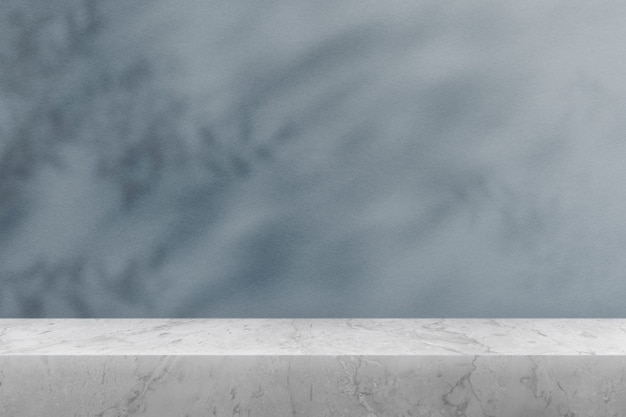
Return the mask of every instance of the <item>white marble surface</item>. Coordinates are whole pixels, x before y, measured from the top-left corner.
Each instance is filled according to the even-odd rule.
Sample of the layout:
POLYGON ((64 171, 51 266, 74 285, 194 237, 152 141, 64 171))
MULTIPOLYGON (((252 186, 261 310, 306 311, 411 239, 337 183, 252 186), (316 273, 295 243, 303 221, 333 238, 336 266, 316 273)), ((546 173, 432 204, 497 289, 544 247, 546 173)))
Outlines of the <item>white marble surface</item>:
POLYGON ((448 355, 626 355, 626 319, 1 319, 0 324, 0 355, 448 355))
POLYGON ((626 319, 163 319, 0 319, 0 416, 39 417, 91 416, 96 417, 207 417, 216 416, 244 417, 304 416, 347 417, 626 417, 626 319))

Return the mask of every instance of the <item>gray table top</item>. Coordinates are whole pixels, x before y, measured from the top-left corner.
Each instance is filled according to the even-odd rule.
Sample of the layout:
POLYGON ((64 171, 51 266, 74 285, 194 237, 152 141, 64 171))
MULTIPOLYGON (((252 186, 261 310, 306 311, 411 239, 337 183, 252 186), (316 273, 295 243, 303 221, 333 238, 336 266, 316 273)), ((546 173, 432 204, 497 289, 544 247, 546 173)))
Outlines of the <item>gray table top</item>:
POLYGON ((626 319, 0 319, 0 355, 622 355, 626 354, 626 319))

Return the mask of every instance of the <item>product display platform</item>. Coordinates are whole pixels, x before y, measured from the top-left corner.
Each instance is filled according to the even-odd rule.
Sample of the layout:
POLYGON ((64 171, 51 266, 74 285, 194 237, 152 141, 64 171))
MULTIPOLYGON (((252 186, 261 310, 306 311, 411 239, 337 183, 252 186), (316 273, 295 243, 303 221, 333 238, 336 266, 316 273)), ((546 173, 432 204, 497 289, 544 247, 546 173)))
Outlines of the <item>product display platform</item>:
POLYGON ((118 417, 303 416, 526 417, 626 417, 626 319, 1 319, 0 324, 0 415, 27 417, 118 417))

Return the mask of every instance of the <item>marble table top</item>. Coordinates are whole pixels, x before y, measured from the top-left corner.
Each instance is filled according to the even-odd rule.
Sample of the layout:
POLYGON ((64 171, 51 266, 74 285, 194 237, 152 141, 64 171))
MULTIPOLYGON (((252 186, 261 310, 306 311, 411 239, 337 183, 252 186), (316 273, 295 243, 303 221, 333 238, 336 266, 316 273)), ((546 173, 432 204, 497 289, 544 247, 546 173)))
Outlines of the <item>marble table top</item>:
POLYGON ((626 355, 626 319, 0 319, 0 355, 449 355, 626 355))

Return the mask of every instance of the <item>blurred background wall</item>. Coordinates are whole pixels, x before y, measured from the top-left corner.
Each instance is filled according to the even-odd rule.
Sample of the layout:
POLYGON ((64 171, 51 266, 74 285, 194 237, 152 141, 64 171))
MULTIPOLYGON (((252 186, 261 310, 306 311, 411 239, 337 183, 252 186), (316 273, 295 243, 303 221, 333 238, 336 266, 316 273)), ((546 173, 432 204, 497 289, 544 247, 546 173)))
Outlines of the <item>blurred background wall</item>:
POLYGON ((0 9, 0 317, 624 317, 626 290, 626 50, 626 3, 618 1, 545 0, 514 1, 469 0, 463 2, 391 0, 245 1, 222 0, 3 0, 0 9))

